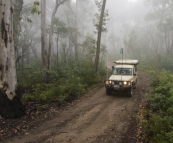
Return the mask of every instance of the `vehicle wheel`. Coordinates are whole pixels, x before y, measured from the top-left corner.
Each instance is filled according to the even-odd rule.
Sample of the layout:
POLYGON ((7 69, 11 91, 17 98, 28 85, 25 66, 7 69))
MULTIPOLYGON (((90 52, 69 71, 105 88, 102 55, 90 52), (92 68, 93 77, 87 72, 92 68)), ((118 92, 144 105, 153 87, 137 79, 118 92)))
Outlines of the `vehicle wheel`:
POLYGON ((110 95, 111 93, 111 89, 110 88, 106 88, 106 95, 110 95))
POLYGON ((138 88, 136 86, 136 83, 133 87, 133 89, 134 89, 138 88))
POLYGON ((134 82, 134 84, 133 88, 136 89, 137 87, 137 79, 135 84, 134 82))
POLYGON ((128 96, 131 97, 133 96, 133 88, 130 88, 128 91, 128 96))

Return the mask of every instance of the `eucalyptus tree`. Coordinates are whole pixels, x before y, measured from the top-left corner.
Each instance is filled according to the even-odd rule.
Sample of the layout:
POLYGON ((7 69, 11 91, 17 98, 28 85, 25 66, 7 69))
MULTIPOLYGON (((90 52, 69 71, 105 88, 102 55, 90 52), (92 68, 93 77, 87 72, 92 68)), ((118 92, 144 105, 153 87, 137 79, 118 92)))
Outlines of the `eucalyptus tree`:
POLYGON ((59 66, 59 42, 61 38, 65 38, 66 37, 68 33, 68 29, 65 23, 59 19, 57 18, 55 18, 54 22, 53 33, 55 36, 57 47, 56 62, 57 66, 59 66))
POLYGON ((13 1, 14 5, 13 3, 14 6, 14 10, 15 8, 14 13, 14 18, 13 22, 14 26, 14 34, 13 32, 14 36, 14 45, 15 49, 17 49, 18 41, 18 33, 19 29, 18 31, 20 19, 23 3, 23 0, 15 0, 13 1))
POLYGON ((41 50, 42 64, 42 68, 44 75, 45 73, 45 72, 48 68, 48 61, 47 59, 48 55, 47 57, 46 42, 46 0, 41 0, 41 50))
MULTIPOLYGON (((146 18, 149 22, 150 21, 154 22, 157 27, 158 31, 160 31, 160 40, 164 39, 164 45, 160 45, 160 46, 165 47, 167 56, 168 55, 171 55, 173 52, 173 34, 172 36, 173 31, 172 26, 173 28, 173 16, 172 18, 173 12, 173 0, 149 0, 145 2, 151 6, 151 9, 146 18)), ((162 42, 159 43, 162 44, 162 42)))
POLYGON ((76 30, 75 37, 75 59, 77 62, 78 58, 78 50, 79 52, 78 47, 78 6, 79 0, 76 0, 76 10, 75 14, 76 12, 75 19, 76 30))
POLYGON ((78 59, 79 53, 78 55, 79 50, 78 45, 78 24, 79 26, 78 21, 78 13, 79 5, 79 1, 77 0, 74 2, 72 0, 68 3, 67 7, 68 5, 68 10, 66 11, 67 19, 69 30, 69 44, 71 43, 70 41, 72 41, 74 46, 74 58, 76 62, 78 59))
POLYGON ((107 52, 107 48, 106 45, 102 44, 101 47, 100 51, 101 55, 101 59, 100 57, 101 61, 100 62, 102 66, 103 64, 104 63, 107 52))
POLYGON ((96 53, 94 66, 96 73, 98 70, 99 61, 100 53, 101 37, 101 33, 104 31, 106 31, 106 27, 103 27, 103 25, 106 25, 106 16, 108 16, 108 12, 107 10, 105 14, 105 12, 106 0, 102 0, 104 1, 98 2, 99 1, 95 1, 97 5, 99 10, 101 13, 102 14, 96 14, 96 16, 99 20, 99 22, 97 23, 95 23, 96 28, 98 33, 97 38, 97 44, 96 53), (101 6, 101 2, 102 2, 102 4, 101 6))
POLYGON ((125 38, 124 43, 125 47, 126 45, 127 51, 127 52, 131 53, 135 59, 139 59, 140 57, 141 52, 140 54, 140 48, 137 35, 135 31, 136 30, 132 30, 129 35, 127 41, 125 38))
POLYGON ((94 27, 92 24, 92 19, 94 18, 95 10, 95 6, 96 8, 94 1, 88 0, 77 0, 75 5, 74 8, 74 24, 75 24, 74 26, 76 30, 74 38, 75 40, 74 44, 75 46, 75 58, 76 60, 81 58, 84 57, 83 48, 81 45, 82 45, 85 39, 88 35, 93 35, 94 27))
POLYGON ((38 7, 40 3, 36 0, 34 2, 26 4, 22 7, 22 10, 20 15, 19 20, 17 27, 16 36, 17 34, 17 41, 15 51, 16 49, 16 62, 17 68, 25 67, 24 66, 25 62, 23 61, 26 61, 28 65, 30 63, 30 59, 32 55, 32 53, 35 54, 37 54, 32 52, 34 47, 32 46, 35 45, 39 42, 36 42, 35 37, 37 37, 39 31, 35 29, 39 29, 40 27, 40 22, 38 22, 38 15, 40 14, 40 10, 39 12, 38 7))
MULTIPOLYGON (((68 6, 66 12, 65 10, 66 17, 67 18, 63 20, 68 24, 66 24, 68 28, 69 33, 67 38, 69 39, 69 43, 71 48, 71 52, 70 53, 74 52, 74 57, 73 55, 74 61, 76 61, 77 63, 78 59, 79 59, 84 57, 83 53, 82 46, 81 46, 84 40, 86 35, 92 33, 93 35, 93 28, 94 26, 90 23, 92 23, 92 19, 94 14, 95 5, 93 1, 87 0, 78 0, 75 2, 71 0, 71 2, 69 2, 67 6, 68 6)), ((79 61, 78 63, 79 66, 79 61)))
MULTIPOLYGON (((19 59, 17 58, 18 56, 18 50, 19 36, 19 27, 20 23, 19 25, 20 21, 21 13, 23 5, 23 0, 15 0, 13 1, 14 9, 15 9, 14 12, 13 24, 14 32, 13 31, 14 37, 14 45, 16 54, 16 58, 19 59)), ((17 66, 17 62, 16 61, 16 66, 17 66)), ((19 60, 15 60, 17 61, 19 60)))
POLYGON ((49 43, 48 58, 48 70, 52 69, 51 68, 51 57, 53 42, 53 29, 55 17, 55 15, 60 5, 61 5, 67 1, 69 0, 56 0, 55 8, 54 9, 52 13, 51 20, 51 22, 49 34, 49 43))
POLYGON ((0 6, 0 13, 1 24, 0 22, 1 27, 0 32, 0 58, 0 90, 0 116, 8 118, 12 118, 20 116, 24 114, 24 110, 23 106, 20 101, 17 97, 16 93, 17 87, 16 67, 15 62, 15 54, 13 28, 13 17, 14 11, 12 3, 12 0, 0 0, 1 5, 0 6))
POLYGON ((92 60, 95 55, 96 49, 96 41, 93 35, 88 35, 90 34, 86 35, 83 43, 83 53, 84 57, 89 58, 87 59, 92 60))
POLYGON ((118 52, 119 52, 119 49, 120 45, 119 47, 121 40, 119 36, 117 36, 119 34, 116 33, 117 35, 116 34, 115 36, 115 32, 113 29, 111 34, 110 32, 110 36, 109 34, 107 41, 108 39, 109 45, 110 45, 112 49, 111 53, 114 55, 118 52))

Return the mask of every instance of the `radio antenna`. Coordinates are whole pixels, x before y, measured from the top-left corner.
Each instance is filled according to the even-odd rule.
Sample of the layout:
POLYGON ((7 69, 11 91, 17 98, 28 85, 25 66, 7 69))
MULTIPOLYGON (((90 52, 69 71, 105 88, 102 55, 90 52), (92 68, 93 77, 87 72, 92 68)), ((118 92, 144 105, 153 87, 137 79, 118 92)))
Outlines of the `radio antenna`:
POLYGON ((121 82, 122 80, 122 71, 123 59, 123 48, 120 49, 120 54, 122 54, 122 59, 121 72, 121 82))

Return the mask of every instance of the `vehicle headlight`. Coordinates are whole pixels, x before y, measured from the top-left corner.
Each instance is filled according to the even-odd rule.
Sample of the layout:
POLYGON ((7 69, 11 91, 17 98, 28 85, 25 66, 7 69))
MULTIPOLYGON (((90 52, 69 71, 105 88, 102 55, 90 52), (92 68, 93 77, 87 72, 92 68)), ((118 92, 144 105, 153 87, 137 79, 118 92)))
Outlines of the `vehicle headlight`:
POLYGON ((129 82, 125 81, 123 83, 124 85, 128 85, 126 84, 129 82))
POLYGON ((106 84, 111 84, 111 81, 110 80, 106 80, 106 84))
POLYGON ((126 81, 125 82, 124 80, 123 85, 131 85, 130 82, 126 81))

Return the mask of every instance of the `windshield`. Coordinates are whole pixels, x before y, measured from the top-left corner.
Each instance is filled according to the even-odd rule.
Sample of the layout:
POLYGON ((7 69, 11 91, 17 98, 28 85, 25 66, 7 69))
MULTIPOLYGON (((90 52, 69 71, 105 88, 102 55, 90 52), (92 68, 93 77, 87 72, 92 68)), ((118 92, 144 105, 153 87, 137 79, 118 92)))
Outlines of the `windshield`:
POLYGON ((116 75, 132 75, 132 68, 116 68, 113 70, 113 74, 116 75))

